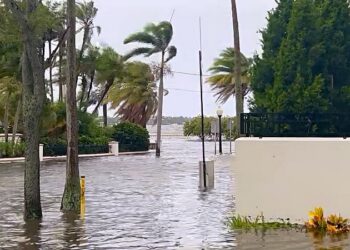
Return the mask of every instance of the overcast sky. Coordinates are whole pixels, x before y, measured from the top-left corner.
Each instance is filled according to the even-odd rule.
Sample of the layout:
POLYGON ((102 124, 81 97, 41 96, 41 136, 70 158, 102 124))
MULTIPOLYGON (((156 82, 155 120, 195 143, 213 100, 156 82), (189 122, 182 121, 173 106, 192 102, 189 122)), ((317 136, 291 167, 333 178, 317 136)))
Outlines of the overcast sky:
MULTIPOLYGON (((193 73, 198 73, 199 28, 199 16, 202 20, 203 68, 205 73, 219 53, 225 48, 233 45, 233 37, 230 0, 101 0, 95 0, 96 7, 99 9, 95 24, 102 27, 102 34, 94 38, 95 42, 104 43, 115 48, 118 53, 123 54, 132 49, 134 45, 124 45, 123 40, 131 33, 139 31, 149 22, 157 22, 170 19, 173 11, 175 11, 172 21, 174 29, 174 35, 172 43, 178 48, 178 56, 171 61, 171 66, 173 71, 193 73)), ((200 114, 199 77, 195 76, 176 74, 165 80, 165 88, 169 90, 169 95, 164 98, 164 116, 195 116, 200 114)), ((237 5, 240 25, 241 45, 242 52, 247 56, 251 56, 260 51, 260 37, 258 30, 266 27, 266 13, 275 6, 275 0, 237 0, 237 5)), ((205 113, 212 116, 217 109, 217 105, 209 87, 205 86, 205 113)), ((233 97, 223 107, 226 115, 234 115, 235 106, 233 97)), ((146 61, 160 61, 156 56, 149 59, 137 58, 146 61)))

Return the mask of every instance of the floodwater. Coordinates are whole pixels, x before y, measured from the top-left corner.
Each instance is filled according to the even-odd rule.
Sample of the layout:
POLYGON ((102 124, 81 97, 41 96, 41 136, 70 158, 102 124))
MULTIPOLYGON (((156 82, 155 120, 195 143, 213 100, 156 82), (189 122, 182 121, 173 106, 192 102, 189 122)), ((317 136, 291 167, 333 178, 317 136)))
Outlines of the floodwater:
MULTIPOLYGON (((87 159, 81 161, 80 173, 86 176, 86 209, 83 217, 64 214, 60 212, 60 201, 63 190, 65 173, 65 163, 45 163, 41 171, 41 187, 43 214, 43 220, 39 222, 24 223, 22 218, 23 198, 23 165, 0 165, 0 249, 133 249, 138 250, 157 249, 161 250, 182 249, 196 250, 203 249, 266 249, 270 250, 291 249, 350 249, 347 238, 316 238, 306 233, 293 230, 284 230, 261 232, 230 232, 224 222, 234 209, 233 185, 234 180, 229 168, 230 158, 227 154, 216 158, 215 167, 215 189, 208 192, 198 191, 198 162, 201 156, 201 142, 187 140, 183 138, 165 138, 163 144, 162 158, 156 159, 153 154, 138 156, 128 156, 87 159)), ((214 143, 207 143, 207 158, 213 157, 214 143)), ((228 143, 224 142, 224 153, 228 153, 228 143)))

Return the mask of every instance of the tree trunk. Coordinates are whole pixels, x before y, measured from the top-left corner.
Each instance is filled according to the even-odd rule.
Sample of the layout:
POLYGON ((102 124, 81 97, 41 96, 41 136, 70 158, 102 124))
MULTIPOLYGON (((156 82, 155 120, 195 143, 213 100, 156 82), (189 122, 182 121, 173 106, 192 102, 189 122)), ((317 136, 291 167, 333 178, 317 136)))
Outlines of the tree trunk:
POLYGON ((90 79, 89 90, 88 88, 87 96, 85 101, 86 103, 85 102, 84 112, 86 112, 88 107, 90 103, 90 99, 91 93, 93 86, 93 84, 95 76, 95 71, 93 71, 92 73, 91 71, 90 79))
POLYGON ((103 121, 104 127, 107 127, 108 123, 107 108, 107 104, 103 104, 103 121))
POLYGON ((160 73, 160 81, 158 95, 158 99, 159 105, 158 103, 157 122, 157 130, 156 149, 156 157, 160 157, 161 147, 161 136, 162 116, 163 107, 164 87, 164 58, 165 54, 166 53, 162 52, 161 62, 160 73))
POLYGON ((67 86, 66 101, 67 109, 66 107, 67 118, 66 116, 67 124, 67 149, 66 182, 64 192, 62 199, 61 208, 62 211, 69 211, 80 212, 80 182, 78 156, 78 135, 77 116, 76 93, 76 51, 75 32, 76 28, 75 11, 75 0, 67 0, 67 25, 69 29, 67 43, 67 80, 66 84, 67 86))
POLYGON ((79 100, 80 98, 79 103, 79 109, 82 110, 83 110, 83 109, 85 105, 85 96, 87 85, 87 79, 85 74, 82 74, 81 81, 81 94, 79 100))
POLYGON ((81 48, 78 59, 78 70, 80 67, 80 65, 82 61, 86 47, 86 45, 88 41, 89 28, 86 28, 85 26, 84 30, 83 39, 81 48))
POLYGON ((21 96, 19 100, 18 99, 17 107, 15 115, 13 128, 12 135, 12 142, 13 144, 16 143, 16 138, 18 126, 21 110, 22 101, 21 100, 21 96))
POLYGON ((95 108, 93 112, 93 113, 97 113, 98 109, 102 103, 108 92, 112 85, 113 85, 114 81, 115 80, 110 80, 112 81, 108 81, 98 102, 98 103, 95 108))
POLYGON ((45 95, 45 83, 44 74, 45 76, 44 66, 42 63, 42 43, 35 35, 34 28, 28 24, 28 16, 34 12, 39 2, 36 0, 26 0, 26 10, 25 15, 20 9, 15 0, 4 0, 5 5, 9 9, 21 28, 21 32, 23 47, 23 51, 21 64, 22 72, 23 96, 24 130, 26 146, 25 155, 24 194, 24 219, 38 219, 42 217, 41 203, 40 198, 40 172, 39 149, 39 137, 40 119, 43 107, 45 95))
MULTIPOLYGON (((52 63, 50 63, 49 72, 49 79, 50 93, 51 101, 53 104, 54 100, 53 86, 52 73, 52 63)), ((49 45, 49 55, 53 54, 52 53, 52 41, 50 40, 48 41, 49 45)))
POLYGON ((235 60, 234 81, 235 85, 236 101, 236 105, 237 127, 237 135, 239 138, 241 134, 240 121, 240 117, 244 110, 243 101, 243 97, 241 79, 241 58, 240 45, 239 26, 238 17, 237 13, 236 0, 231 0, 232 10, 232 16, 233 26, 234 38, 235 60))
POLYGON ((59 86, 59 101, 62 102, 63 100, 63 84, 62 73, 63 57, 63 48, 64 48, 63 44, 62 44, 59 49, 59 70, 58 74, 59 80, 58 82, 59 86))
POLYGON ((8 95, 5 102, 4 113, 4 125, 3 123, 4 127, 5 140, 6 144, 8 142, 9 126, 9 100, 10 102, 9 97, 8 95))
MULTIPOLYGON (((37 97, 31 93, 31 86, 35 84, 32 80, 34 72, 31 72, 30 57, 24 52, 22 67, 23 74, 22 79, 25 86, 23 90, 24 94, 23 108, 24 118, 24 130, 26 146, 25 155, 25 179, 24 183, 25 209, 25 218, 30 219, 37 219, 42 217, 41 203, 40 198, 40 171, 39 148, 39 133, 41 112, 43 105, 43 98, 37 99, 37 97)), ((45 84, 43 80, 42 87, 44 90, 45 84)))

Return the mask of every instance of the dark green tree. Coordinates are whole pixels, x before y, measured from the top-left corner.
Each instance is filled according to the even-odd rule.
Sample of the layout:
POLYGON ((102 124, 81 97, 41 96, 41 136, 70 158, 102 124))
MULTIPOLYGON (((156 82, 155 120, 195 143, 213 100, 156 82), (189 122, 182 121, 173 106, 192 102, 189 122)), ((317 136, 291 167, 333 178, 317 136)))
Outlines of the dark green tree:
POLYGON ((346 0, 338 0, 334 1, 328 0, 317 1, 300 0, 296 1, 280 1, 278 7, 269 16, 269 23, 267 29, 263 31, 263 53, 261 57, 256 57, 252 81, 252 86, 254 93, 254 100, 252 104, 252 111, 309 113, 328 112, 342 112, 348 110, 349 106, 350 63, 349 59, 350 47, 350 9, 346 0))
POLYGON ((254 100, 251 102, 253 111, 266 111, 265 97, 267 89, 274 83, 275 73, 274 67, 275 61, 280 49, 282 41, 286 35, 287 28, 290 18, 293 0, 279 0, 275 9, 269 12, 267 20, 268 22, 267 27, 261 31, 262 37, 262 55, 254 57, 254 66, 252 72, 251 87, 254 93, 254 100))

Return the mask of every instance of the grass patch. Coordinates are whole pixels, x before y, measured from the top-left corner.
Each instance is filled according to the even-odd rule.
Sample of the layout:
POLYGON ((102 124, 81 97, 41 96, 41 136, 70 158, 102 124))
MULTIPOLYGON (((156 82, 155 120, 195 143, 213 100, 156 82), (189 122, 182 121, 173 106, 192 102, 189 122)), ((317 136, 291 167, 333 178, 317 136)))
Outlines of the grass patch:
POLYGON ((253 218, 249 216, 244 216, 236 215, 238 216, 233 216, 228 219, 228 225, 231 230, 243 229, 247 230, 254 229, 263 229, 261 230, 272 229, 293 228, 300 228, 300 225, 290 223, 289 219, 280 219, 277 221, 265 221, 265 219, 263 215, 258 216, 254 218, 253 218))

